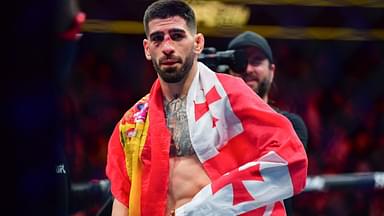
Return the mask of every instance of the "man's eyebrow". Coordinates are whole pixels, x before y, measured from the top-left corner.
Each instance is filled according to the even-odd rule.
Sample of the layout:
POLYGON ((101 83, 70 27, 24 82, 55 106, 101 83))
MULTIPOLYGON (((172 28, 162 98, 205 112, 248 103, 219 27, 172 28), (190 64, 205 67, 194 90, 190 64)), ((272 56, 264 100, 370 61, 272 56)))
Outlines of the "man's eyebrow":
POLYGON ((182 33, 185 33, 186 31, 182 29, 174 28, 175 29, 170 29, 169 32, 174 33, 180 33, 178 32, 182 33))
POLYGON ((149 39, 150 38, 154 36, 160 35, 164 35, 164 33, 159 31, 157 31, 152 33, 149 35, 149 39))
MULTIPOLYGON (((171 33, 179 33, 186 34, 186 31, 184 29, 174 28, 173 29, 169 29, 168 32, 171 33)), ((150 39, 156 36, 162 36, 166 33, 160 31, 156 31, 152 33, 149 36, 150 39)))

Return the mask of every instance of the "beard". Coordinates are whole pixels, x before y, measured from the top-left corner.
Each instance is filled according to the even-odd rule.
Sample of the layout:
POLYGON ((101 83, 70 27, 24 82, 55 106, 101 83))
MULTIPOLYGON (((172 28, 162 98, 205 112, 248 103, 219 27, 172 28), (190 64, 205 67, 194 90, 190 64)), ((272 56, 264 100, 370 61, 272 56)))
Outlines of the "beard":
POLYGON ((168 83, 177 83, 183 80, 187 75, 190 71, 194 62, 195 54, 191 51, 189 55, 186 56, 184 63, 180 57, 171 56, 167 56, 159 59, 159 63, 158 61, 157 63, 155 59, 152 60, 153 66, 154 68, 161 78, 163 80, 168 83), (176 66, 171 67, 167 67, 163 69, 160 68, 160 62, 164 60, 168 60, 166 59, 171 59, 177 61, 175 62, 182 63, 181 68, 177 68, 176 66))
POLYGON ((270 89, 271 83, 268 79, 263 79, 259 84, 254 91, 262 98, 264 98, 268 93, 270 89))

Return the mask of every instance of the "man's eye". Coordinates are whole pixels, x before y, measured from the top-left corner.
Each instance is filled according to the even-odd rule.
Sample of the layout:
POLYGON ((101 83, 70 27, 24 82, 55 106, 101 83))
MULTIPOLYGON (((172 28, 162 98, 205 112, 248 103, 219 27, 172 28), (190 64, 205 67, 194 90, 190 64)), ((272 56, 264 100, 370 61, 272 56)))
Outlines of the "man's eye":
POLYGON ((150 37, 150 40, 154 42, 159 42, 163 41, 164 37, 163 35, 154 35, 150 37))
POLYGON ((175 32, 176 33, 171 33, 170 35, 171 39, 175 41, 179 41, 183 39, 184 38, 184 34, 183 33, 175 32))

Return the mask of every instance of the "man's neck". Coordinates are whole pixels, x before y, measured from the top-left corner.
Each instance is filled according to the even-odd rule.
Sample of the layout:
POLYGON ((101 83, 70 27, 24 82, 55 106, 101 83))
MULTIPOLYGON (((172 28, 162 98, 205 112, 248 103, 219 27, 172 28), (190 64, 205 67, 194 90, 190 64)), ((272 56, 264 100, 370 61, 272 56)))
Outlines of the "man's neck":
POLYGON ((186 90, 186 80, 181 81, 178 83, 167 83, 160 80, 162 91, 166 101, 171 101, 175 99, 186 95, 188 90, 187 88, 186 90))
POLYGON ((195 63, 192 67, 186 78, 177 83, 169 83, 165 82, 160 78, 159 78, 163 95, 165 97, 166 101, 170 101, 176 98, 182 97, 187 95, 188 91, 195 76, 197 71, 197 62, 195 62, 195 63))

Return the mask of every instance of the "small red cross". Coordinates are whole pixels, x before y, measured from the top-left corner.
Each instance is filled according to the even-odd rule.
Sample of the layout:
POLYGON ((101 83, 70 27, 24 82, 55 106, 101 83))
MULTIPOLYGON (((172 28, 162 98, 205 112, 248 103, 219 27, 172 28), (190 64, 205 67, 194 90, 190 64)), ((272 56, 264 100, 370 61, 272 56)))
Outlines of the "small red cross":
MULTIPOLYGON (((206 101, 202 103, 196 103, 194 100, 195 112, 195 119, 196 123, 209 109, 208 106, 213 103, 221 99, 221 97, 218 93, 214 85, 207 93, 205 96, 206 97, 206 101)), ((212 118, 212 127, 215 127, 218 120, 217 118, 213 117, 212 118)))
POLYGON ((255 200, 252 196, 248 191, 244 185, 242 181, 247 180, 260 181, 264 181, 264 180, 260 173, 260 165, 258 164, 256 165, 248 168, 244 170, 238 171, 240 170, 235 170, 231 172, 227 175, 225 175, 221 177, 217 180, 212 183, 212 191, 214 195, 216 192, 224 187, 229 184, 232 184, 233 192, 233 205, 240 204, 238 203, 255 200))

